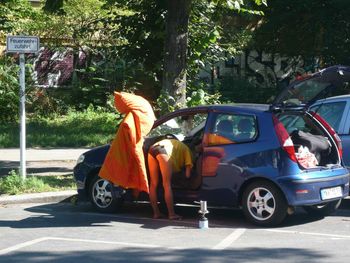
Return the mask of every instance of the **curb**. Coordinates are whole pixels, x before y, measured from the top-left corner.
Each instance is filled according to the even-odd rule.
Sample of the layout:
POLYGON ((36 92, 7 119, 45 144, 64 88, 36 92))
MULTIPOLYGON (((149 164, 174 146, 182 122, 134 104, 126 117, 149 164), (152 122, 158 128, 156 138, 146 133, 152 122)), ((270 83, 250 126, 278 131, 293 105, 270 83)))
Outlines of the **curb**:
POLYGON ((48 203, 65 202, 69 202, 71 198, 72 197, 77 195, 77 191, 75 190, 68 190, 66 191, 53 192, 35 193, 30 194, 12 195, 0 196, 0 205, 14 204, 31 203, 48 203))

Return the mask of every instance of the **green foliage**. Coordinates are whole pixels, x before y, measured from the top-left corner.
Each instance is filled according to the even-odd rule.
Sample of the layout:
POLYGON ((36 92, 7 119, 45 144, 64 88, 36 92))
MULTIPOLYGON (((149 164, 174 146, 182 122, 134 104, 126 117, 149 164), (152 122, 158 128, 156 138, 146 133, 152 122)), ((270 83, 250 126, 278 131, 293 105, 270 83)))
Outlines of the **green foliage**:
MULTIPOLYGON (((230 102, 226 99, 222 101, 221 95, 218 91, 211 95, 205 88, 203 84, 200 88, 200 84, 196 84, 198 85, 188 90, 189 96, 187 97, 186 106, 189 107, 193 107, 203 105, 218 104, 230 102)), ((176 103, 175 99, 167 93, 161 90, 161 93, 157 100, 157 104, 156 111, 161 115, 168 113, 180 108, 176 103)))
MULTIPOLYGON (((5 5, 1 6, 0 18, 4 23, 2 28, 8 33, 14 33, 19 32, 40 37, 42 45, 55 49, 63 49, 68 46, 73 49, 73 68, 74 72, 72 85, 69 89, 43 90, 27 85, 28 111, 30 116, 39 115, 46 117, 56 114, 65 114, 70 107, 79 110, 85 110, 91 103, 96 107, 107 105, 109 96, 115 90, 135 91, 153 102, 160 93, 163 70, 163 48, 165 36, 165 20, 167 13, 166 1, 160 0, 93 0, 45 1, 43 9, 33 9, 26 0, 7 0, 5 5), (82 64, 79 60, 79 54, 87 57, 82 64)), ((198 72, 206 66, 217 62, 226 58, 226 53, 233 55, 243 49, 250 38, 250 29, 246 27, 254 20, 250 14, 261 14, 254 11, 258 5, 266 4, 264 0, 213 0, 207 1, 193 0, 190 21, 189 33, 188 72, 187 80, 189 84, 188 95, 195 94, 188 99, 188 105, 197 105, 203 103, 216 103, 218 95, 214 94, 210 95, 207 86, 197 80, 198 72), (237 23, 237 17, 247 19, 242 23, 237 23)), ((160 111, 169 111, 178 107, 167 94, 162 93, 158 99, 160 111)), ((30 83, 30 78, 25 79, 30 83)))
MULTIPOLYGON (((62 116, 58 116, 53 115, 49 117, 33 116, 27 120, 27 147, 92 147, 102 145, 108 143, 114 136, 118 126, 122 118, 119 114, 109 112, 101 108, 95 109, 91 106, 86 110, 80 112, 73 110, 69 110, 67 115, 62 116)), ((0 126, 0 148, 19 147, 19 127, 18 123, 7 123, 0 126)))
POLYGON ((171 112, 179 108, 177 107, 176 106, 176 102, 174 98, 170 94, 165 91, 162 90, 156 102, 157 106, 156 107, 156 112, 157 112, 161 115, 171 112))
POLYGON ((4 56, 0 56, 0 113, 1 111, 0 118, 0 123, 6 121, 13 121, 17 119, 19 112, 19 93, 18 72, 19 68, 15 63, 15 61, 9 58, 4 56))
POLYGON ((219 104, 228 102, 227 100, 223 100, 220 93, 218 92, 213 93, 215 94, 211 94, 203 88, 196 88, 198 89, 193 89, 190 91, 190 95, 187 99, 187 105, 188 107, 192 107, 202 105, 219 104))
MULTIPOLYGON (((258 5, 266 4, 266 1, 220 0, 205 1, 197 0, 193 0, 191 10, 188 33, 189 33, 188 61, 188 65, 187 69, 189 86, 193 86, 198 84, 198 72, 207 66, 226 59, 226 53, 233 55, 242 50, 250 39, 250 29, 246 26, 253 20, 250 14, 261 14, 261 12, 254 12, 258 5), (245 23, 237 23, 237 17, 247 20, 245 23)), ((121 34, 125 39, 125 45, 121 45, 122 55, 130 61, 134 61, 142 64, 145 75, 149 76, 153 75, 155 96, 160 96, 158 100, 159 107, 168 112, 173 107, 174 103, 170 105, 167 101, 172 102, 173 98, 160 91, 163 69, 163 45, 165 38, 165 21, 167 14, 167 10, 166 1, 160 0, 152 0, 148 1, 136 0, 109 0, 109 5, 121 8, 127 7, 130 12, 130 16, 120 16, 115 18, 115 23, 119 25, 116 33, 121 34)), ((146 91, 141 86, 140 91, 146 93, 146 91)), ((139 81, 144 84, 143 80, 139 81)), ((191 95, 190 91, 187 95, 191 95)))
POLYGON ((46 0, 43 9, 44 11, 49 13, 58 14, 62 14, 64 13, 63 8, 63 4, 64 0, 46 0))
POLYGON ((2 177, 0 179, 0 194, 4 194, 15 195, 25 193, 35 193, 52 191, 56 191, 72 189, 76 189, 75 182, 72 176, 29 176, 24 180, 16 171, 11 171, 8 176, 2 177))
POLYGON ((11 33, 15 35, 18 34, 22 34, 26 33, 25 31, 24 24, 25 24, 36 16, 37 12, 36 10, 32 8, 31 4, 26 0, 2 0, 0 6, 0 39, 4 39, 7 34, 11 33))
POLYGON ((217 90, 221 95, 229 101, 239 103, 265 103, 270 100, 272 96, 276 95, 276 89, 272 89, 271 87, 266 87, 258 86, 252 83, 245 79, 233 77, 223 77, 219 86, 217 90))
MULTIPOLYGON (((256 24, 257 20, 262 17, 255 14, 261 15, 261 12, 252 11, 260 7, 256 6, 264 3, 260 1, 217 1, 209 1, 209 3, 201 1, 194 1, 190 19, 189 32, 189 46, 188 69, 188 84, 189 90, 188 95, 191 95, 191 90, 196 90, 199 85, 207 94, 215 92, 215 88, 201 81, 198 77, 200 70, 207 70, 217 63, 224 61, 229 57, 238 54, 243 51, 251 39, 252 33, 251 27, 256 24)), ((213 99, 218 96, 213 93, 213 99)))
POLYGON ((350 37, 350 8, 349 1, 345 0, 311 0, 307 1, 299 0, 286 0, 282 1, 268 1, 269 7, 264 9, 265 16, 255 32, 253 48, 272 53, 278 53, 288 56, 301 56, 305 59, 319 58, 321 67, 333 64, 346 64, 350 63, 350 51, 349 47, 350 37))

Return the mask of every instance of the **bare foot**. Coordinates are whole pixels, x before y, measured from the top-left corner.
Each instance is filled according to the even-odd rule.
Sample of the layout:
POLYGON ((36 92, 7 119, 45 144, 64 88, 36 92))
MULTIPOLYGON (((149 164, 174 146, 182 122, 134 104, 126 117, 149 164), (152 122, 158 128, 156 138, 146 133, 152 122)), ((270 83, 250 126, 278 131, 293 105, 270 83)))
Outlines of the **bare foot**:
POLYGON ((182 216, 175 214, 173 215, 169 215, 169 219, 172 220, 182 220, 182 216))
POLYGON ((160 213, 161 214, 154 214, 152 218, 154 219, 158 219, 165 218, 165 215, 160 213))

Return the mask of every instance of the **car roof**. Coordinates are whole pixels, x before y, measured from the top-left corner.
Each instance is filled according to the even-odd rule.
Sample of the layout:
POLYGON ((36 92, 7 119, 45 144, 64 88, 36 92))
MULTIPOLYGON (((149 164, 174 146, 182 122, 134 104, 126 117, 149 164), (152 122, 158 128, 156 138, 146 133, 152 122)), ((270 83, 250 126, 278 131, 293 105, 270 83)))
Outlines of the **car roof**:
POLYGON ((257 112, 262 112, 267 111, 270 109, 270 105, 266 104, 245 103, 232 103, 228 104, 220 104, 206 105, 193 107, 181 109, 177 111, 189 111, 189 112, 198 110, 205 110, 203 109, 210 110, 214 110, 227 111, 229 112, 233 110, 239 110, 257 112))
POLYGON ((269 110, 271 105, 263 104, 245 103, 231 104, 222 104, 208 105, 204 105, 186 108, 179 109, 169 113, 162 116, 156 120, 154 126, 158 126, 159 124, 172 118, 175 116, 178 116, 182 114, 187 115, 185 114, 190 114, 205 113, 211 111, 215 111, 229 113, 233 113, 237 112, 245 114, 260 114, 269 110))
POLYGON ((318 100, 313 104, 317 104, 323 102, 333 101, 337 101, 350 100, 350 94, 345 94, 347 95, 340 95, 326 98, 324 99, 318 100))

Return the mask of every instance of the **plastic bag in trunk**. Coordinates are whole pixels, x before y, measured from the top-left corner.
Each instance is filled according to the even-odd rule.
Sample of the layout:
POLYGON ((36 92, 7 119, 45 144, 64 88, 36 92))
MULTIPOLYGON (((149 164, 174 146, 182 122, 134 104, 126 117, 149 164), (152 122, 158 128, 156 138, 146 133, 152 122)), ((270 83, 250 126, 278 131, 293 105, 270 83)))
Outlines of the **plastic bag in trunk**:
POLYGON ((331 151, 331 147, 330 143, 326 137, 319 135, 314 135, 310 133, 301 131, 302 130, 296 130, 291 133, 291 138, 294 144, 296 145, 300 145, 308 148, 310 152, 314 154, 319 164, 322 164, 322 157, 325 157, 329 155, 331 151))

